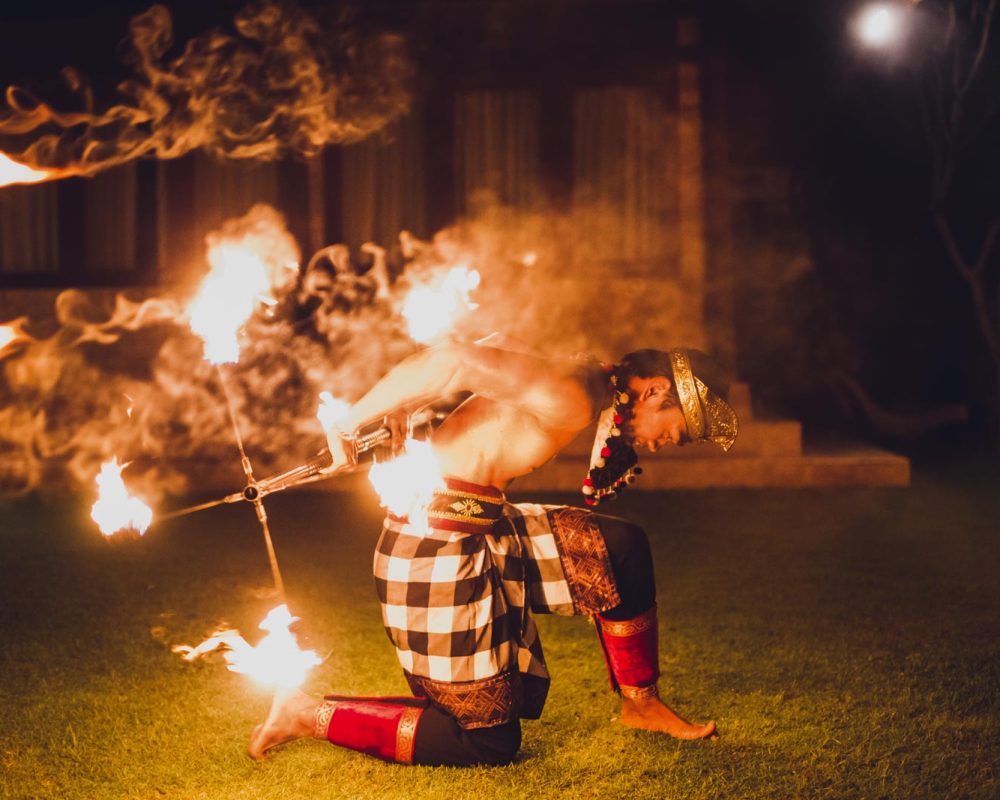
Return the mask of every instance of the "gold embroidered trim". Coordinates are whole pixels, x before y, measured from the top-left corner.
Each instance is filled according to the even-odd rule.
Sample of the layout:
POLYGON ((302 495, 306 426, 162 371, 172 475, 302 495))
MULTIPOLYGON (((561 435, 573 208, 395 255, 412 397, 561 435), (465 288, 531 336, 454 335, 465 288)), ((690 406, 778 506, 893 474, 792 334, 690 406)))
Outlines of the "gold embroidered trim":
POLYGON ((428 518, 438 518, 478 525, 487 526, 491 526, 497 521, 494 519, 489 519, 467 516, 461 514, 437 510, 432 508, 428 510, 428 518))
POLYGON ((599 623, 603 634, 608 636, 621 637, 629 636, 644 632, 656 624, 656 606, 653 607, 637 617, 624 621, 613 621, 600 618, 599 623))
POLYGON ((566 581, 570 589, 575 612, 579 614, 593 614, 613 608, 622 602, 614 578, 607 547, 595 516, 590 512, 582 509, 565 507, 549 511, 550 527, 556 542, 566 581))
POLYGON ((515 717, 521 698, 520 683, 515 687, 515 676, 508 672, 503 672, 491 677, 479 680, 457 683, 440 681, 408 674, 410 683, 432 702, 456 719, 461 728, 468 729, 491 727, 508 722, 515 717))
POLYGON ((446 488, 435 490, 434 494, 465 499, 469 498, 492 505, 504 505, 505 499, 503 496, 499 497, 479 494, 458 490, 446 488))
POLYGON ((315 738, 324 740, 328 738, 328 730, 335 708, 339 704, 335 701, 326 700, 316 709, 314 735, 315 738))
POLYGON ((696 441, 702 438, 705 433, 705 421, 697 388, 687 352, 680 349, 676 349, 669 352, 675 384, 690 438, 696 441))
POLYGON ((624 698, 633 699, 658 697, 658 686, 654 684, 646 687, 635 687, 620 685, 619 687, 621 694, 624 698))
POLYGON ((396 736, 395 762, 409 765, 413 763, 416 729, 422 709, 418 708, 408 707, 403 710, 398 724, 396 736))

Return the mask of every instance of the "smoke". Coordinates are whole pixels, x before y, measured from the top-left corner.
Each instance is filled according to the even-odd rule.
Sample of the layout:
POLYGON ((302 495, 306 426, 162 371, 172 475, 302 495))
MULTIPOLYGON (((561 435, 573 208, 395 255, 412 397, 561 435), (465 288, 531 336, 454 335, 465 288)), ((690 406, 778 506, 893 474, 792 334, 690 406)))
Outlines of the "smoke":
POLYGON ((57 174, 89 175, 143 156, 173 160, 199 147, 224 158, 274 159, 288 152, 309 156, 326 145, 356 141, 374 133, 409 108, 407 85, 413 71, 400 37, 388 33, 365 37, 345 25, 330 31, 293 3, 265 1, 248 5, 235 17, 235 34, 213 29, 187 42, 179 56, 168 59, 173 43, 172 15, 159 4, 130 20, 127 58, 137 75, 119 85, 120 102, 102 111, 95 110, 93 96, 83 77, 69 68, 63 72, 69 88, 81 98, 82 110, 61 111, 16 86, 6 89, 6 109, 0 111, 0 147, 22 164, 55 170, 57 174))
MULTIPOLYGON (((270 295, 255 303, 238 335, 238 361, 215 368, 207 359, 204 341, 192 332, 194 299, 169 293, 143 297, 74 291, 59 293, 53 308, 54 334, 33 339, 21 321, 11 342, 0 353, 0 489, 25 492, 41 485, 91 487, 102 463, 113 457, 131 463, 123 475, 131 491, 149 503, 192 487, 193 464, 221 464, 224 485, 238 488, 240 477, 238 454, 225 399, 230 396, 246 448, 259 477, 302 463, 325 443, 316 413, 320 391, 354 402, 395 364, 417 349, 401 311, 413 289, 433 285, 455 268, 477 269, 482 279, 472 298, 479 307, 454 321, 453 334, 470 340, 499 332, 502 342, 554 356, 588 352, 610 360, 635 346, 691 342, 700 321, 686 316, 684 287, 661 277, 647 296, 598 260, 576 214, 527 213, 484 201, 474 215, 424 241, 403 230, 395 242, 369 243, 356 250, 341 244, 324 247, 300 267, 300 251, 281 214, 260 204, 207 236, 207 262, 217 261, 219 252, 251 250, 267 270, 270 295), (676 339, 654 338, 660 329, 669 330, 676 339)), ((223 308, 230 299, 224 290, 214 301, 223 308)), ((220 270, 215 262, 202 287, 220 270)))

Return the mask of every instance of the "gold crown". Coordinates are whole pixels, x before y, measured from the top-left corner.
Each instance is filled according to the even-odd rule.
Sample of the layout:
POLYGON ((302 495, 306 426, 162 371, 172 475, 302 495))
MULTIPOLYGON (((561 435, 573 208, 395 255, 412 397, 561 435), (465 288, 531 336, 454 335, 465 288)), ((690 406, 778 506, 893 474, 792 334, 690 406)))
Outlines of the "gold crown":
POLYGON ((681 349, 674 349, 669 352, 676 387, 689 435, 692 440, 706 440, 720 445, 727 452, 735 441, 738 431, 738 418, 731 406, 724 400, 711 391, 692 371, 688 351, 681 349))

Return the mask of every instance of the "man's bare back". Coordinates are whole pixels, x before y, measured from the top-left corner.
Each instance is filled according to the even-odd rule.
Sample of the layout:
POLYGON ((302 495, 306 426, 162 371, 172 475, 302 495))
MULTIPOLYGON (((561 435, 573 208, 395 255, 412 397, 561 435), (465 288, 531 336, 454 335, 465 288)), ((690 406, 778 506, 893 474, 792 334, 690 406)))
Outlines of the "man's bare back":
POLYGON ((434 449, 444 474, 478 485, 488 485, 503 489, 515 478, 527 474, 543 465, 572 441, 581 428, 553 428, 543 426, 536 417, 517 407, 496 402, 483 397, 475 396, 465 402, 447 418, 434 434, 434 449))

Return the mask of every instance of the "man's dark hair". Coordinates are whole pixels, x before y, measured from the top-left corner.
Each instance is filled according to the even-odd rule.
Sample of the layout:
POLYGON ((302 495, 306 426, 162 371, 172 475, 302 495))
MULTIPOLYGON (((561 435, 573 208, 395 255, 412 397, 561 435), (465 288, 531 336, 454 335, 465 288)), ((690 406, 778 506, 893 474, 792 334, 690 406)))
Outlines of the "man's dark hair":
MULTIPOLYGON (((641 349, 629 353, 622 357, 615 369, 619 381, 625 383, 633 377, 646 378, 665 376, 671 380, 672 394, 677 395, 669 352, 653 349, 641 349)), ((727 401, 729 390, 729 382, 720 366, 709 356, 700 350, 690 349, 688 352, 693 372, 713 393, 727 401)))

